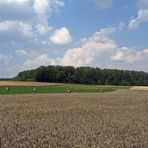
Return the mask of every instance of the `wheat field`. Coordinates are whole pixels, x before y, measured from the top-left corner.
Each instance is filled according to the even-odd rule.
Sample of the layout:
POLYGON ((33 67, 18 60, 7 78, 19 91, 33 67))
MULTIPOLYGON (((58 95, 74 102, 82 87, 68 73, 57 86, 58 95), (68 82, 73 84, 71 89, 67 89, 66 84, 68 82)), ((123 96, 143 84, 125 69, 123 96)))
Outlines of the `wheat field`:
POLYGON ((0 140, 1 148, 148 148, 148 91, 137 91, 123 90, 121 91, 112 92, 106 93, 87 93, 81 94, 77 93, 71 94, 53 94, 11 95, 0 95, 0 140))

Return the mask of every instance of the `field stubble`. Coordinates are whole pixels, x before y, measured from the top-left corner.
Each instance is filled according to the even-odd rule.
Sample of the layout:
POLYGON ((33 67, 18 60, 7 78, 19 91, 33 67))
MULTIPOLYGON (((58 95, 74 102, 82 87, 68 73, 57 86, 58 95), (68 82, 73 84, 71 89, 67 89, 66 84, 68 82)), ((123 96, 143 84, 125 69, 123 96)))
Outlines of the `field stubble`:
POLYGON ((73 94, 57 94, 35 95, 8 95, 0 96, 0 127, 1 147, 4 148, 34 148, 50 148, 74 148, 91 148, 148 148, 148 92, 132 91, 126 91, 119 91, 108 93, 81 94, 77 93, 73 94))
POLYGON ((57 83, 52 83, 38 82, 33 82, 29 81, 31 82, 27 81, 0 81, 0 86, 46 86, 53 85, 57 85, 57 83))

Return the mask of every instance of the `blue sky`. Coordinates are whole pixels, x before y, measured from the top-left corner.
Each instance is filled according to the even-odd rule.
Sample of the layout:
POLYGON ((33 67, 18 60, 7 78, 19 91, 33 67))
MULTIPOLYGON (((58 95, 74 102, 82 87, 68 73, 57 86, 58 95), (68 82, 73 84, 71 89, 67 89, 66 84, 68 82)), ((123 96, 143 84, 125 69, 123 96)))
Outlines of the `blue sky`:
POLYGON ((105 68, 111 68, 135 70, 148 72, 148 41, 147 37, 148 33, 148 0, 78 0, 4 0, 0 0, 0 77, 12 77, 21 71, 35 68, 44 65, 71 65, 76 67, 81 66, 91 66, 105 68))

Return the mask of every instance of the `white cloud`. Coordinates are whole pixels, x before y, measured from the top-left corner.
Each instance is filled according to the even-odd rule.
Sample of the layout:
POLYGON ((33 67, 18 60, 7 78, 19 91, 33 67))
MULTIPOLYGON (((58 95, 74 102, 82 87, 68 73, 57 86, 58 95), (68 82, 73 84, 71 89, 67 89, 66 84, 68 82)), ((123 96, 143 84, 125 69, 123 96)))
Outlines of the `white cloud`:
MULTIPOLYGON (((61 57, 54 59, 49 57, 48 54, 44 54, 38 55, 33 58, 26 60, 24 64, 23 65, 23 69, 28 69, 35 68, 42 65, 65 65, 80 66, 93 65, 93 62, 96 61, 97 57, 107 53, 108 55, 112 50, 116 49, 117 46, 115 42, 108 36, 118 30, 118 27, 112 27, 110 28, 106 28, 102 29, 98 32, 95 33, 95 34, 88 38, 85 38, 85 39, 80 47, 69 49, 66 51, 63 57, 61 57)), ((61 39, 63 39, 63 36, 61 36, 61 39)))
POLYGON ((37 68, 37 67, 45 65, 45 66, 50 65, 69 65, 78 67, 79 66, 98 66, 102 68, 111 68, 130 69, 141 70, 145 70, 148 68, 146 64, 144 63, 147 63, 148 55, 148 49, 146 48, 142 50, 136 50, 132 48, 126 47, 119 47, 115 41, 110 36, 114 33, 122 30, 120 26, 120 25, 116 27, 113 27, 101 29, 99 32, 94 33, 93 35, 88 38, 81 39, 81 44, 79 47, 71 48, 66 51, 63 56, 59 56, 58 58, 53 58, 48 55, 50 55, 49 51, 46 50, 42 51, 32 50, 36 52, 35 53, 31 52, 27 52, 27 50, 17 50, 16 54, 25 58, 25 62, 21 65, 19 67, 17 71, 20 71, 28 69, 37 68))
POLYGON ((147 61, 148 57, 148 49, 138 50, 132 48, 126 47, 118 47, 118 46, 114 40, 110 37, 108 36, 113 33, 117 31, 121 31, 120 29, 120 25, 117 27, 106 28, 99 30, 101 31, 97 32, 89 38, 80 39, 82 40, 82 45, 79 47, 70 49, 65 52, 64 56, 60 59, 58 64, 64 65, 81 66, 93 66, 95 65, 103 67, 110 67, 115 68, 118 63, 121 64, 117 67, 120 68, 124 68, 124 67, 132 69, 135 62, 139 67, 138 63, 143 63, 140 65, 144 65, 145 61, 147 61))
POLYGON ((53 43, 56 44, 62 44, 60 45, 64 44, 67 44, 71 42, 72 40, 72 38, 68 29, 64 27, 61 28, 56 30, 55 31, 52 36, 51 36, 49 40, 53 43))
POLYGON ((0 33, 0 41, 8 40, 8 43, 13 37, 15 42, 17 40, 19 40, 20 41, 23 36, 26 37, 30 37, 39 36, 47 34, 49 34, 49 30, 50 32, 52 28, 49 24, 49 22, 48 20, 53 10, 56 10, 64 5, 64 4, 63 0, 3 0, 5 1, 0 0, 0 33))
POLYGON ((21 32, 26 36, 30 37, 33 36, 33 31, 31 30, 33 30, 31 25, 27 23, 19 22, 19 26, 20 32, 21 32))
POLYGON ((43 28, 43 27, 48 29, 49 25, 48 24, 48 18, 50 17, 52 9, 54 8, 56 9, 63 6, 64 4, 63 0, 34 0, 34 2, 33 7, 36 13, 39 20, 39 24, 42 25, 42 30, 43 28))
POLYGON ((35 0, 33 6, 35 10, 36 14, 37 12, 38 18, 41 22, 44 22, 42 23, 46 26, 48 26, 48 20, 47 22, 48 17, 46 13, 47 13, 47 10, 48 12, 51 8, 50 3, 52 1, 46 0, 35 0))
POLYGON ((17 3, 15 2, 20 3, 21 3, 29 1, 30 0, 3 0, 5 1, 1 0, 0 3, 17 3))
POLYGON ((137 2, 137 6, 139 10, 138 11, 138 16, 135 18, 131 20, 130 19, 129 25, 129 27, 128 25, 129 29, 135 29, 143 22, 148 22, 148 0, 138 0, 137 2))
POLYGON ((137 28, 140 24, 140 23, 144 22, 148 22, 148 9, 140 9, 138 12, 138 16, 136 18, 131 20, 128 27, 130 28, 128 29, 133 29, 137 28))
POLYGON ((49 54, 44 53, 46 54, 42 54, 35 57, 31 59, 25 61, 25 62, 22 67, 22 69, 29 69, 36 68, 40 66, 41 66, 45 65, 43 66, 51 65, 55 64, 55 61, 54 60, 49 58, 48 55, 49 54))
MULTIPOLYGON (((7 34, 11 34, 13 35, 14 33, 14 37, 18 32, 18 36, 30 37, 33 36, 32 27, 30 24, 18 21, 2 21, 4 22, 0 22, 0 34, 2 33, 6 33, 7 31, 7 34)), ((12 35, 12 39, 13 41, 13 37, 12 35)))
POLYGON ((124 56, 124 53, 122 51, 118 51, 114 56, 111 56, 111 60, 118 61, 122 61, 124 56))
POLYGON ((3 21, 5 22, 0 22, 0 31, 8 31, 16 26, 16 22, 14 21, 3 21))
POLYGON ((114 28, 107 28, 103 29, 99 32, 96 32, 93 36, 89 38, 84 40, 84 42, 81 47, 69 49, 64 55, 65 56, 61 59, 60 64, 65 65, 81 66, 86 65, 91 65, 97 57, 99 55, 103 53, 109 52, 111 50, 115 48, 116 48, 116 43, 107 36, 112 33, 117 29, 113 27, 114 28))
POLYGON ((146 48, 145 50, 144 48, 144 53, 148 53, 148 48, 146 48))
POLYGON ((126 47, 121 47, 123 48, 119 48, 116 52, 115 55, 111 56, 111 60, 118 62, 118 61, 121 62, 128 64, 130 64, 134 63, 138 61, 141 61, 147 58, 148 58, 148 53, 147 49, 145 49, 138 51, 134 49, 126 47))
POLYGON ((41 24, 38 24, 34 27, 36 28, 36 32, 40 34, 41 35, 45 34, 49 31, 52 30, 53 27, 50 26, 46 27, 41 24))

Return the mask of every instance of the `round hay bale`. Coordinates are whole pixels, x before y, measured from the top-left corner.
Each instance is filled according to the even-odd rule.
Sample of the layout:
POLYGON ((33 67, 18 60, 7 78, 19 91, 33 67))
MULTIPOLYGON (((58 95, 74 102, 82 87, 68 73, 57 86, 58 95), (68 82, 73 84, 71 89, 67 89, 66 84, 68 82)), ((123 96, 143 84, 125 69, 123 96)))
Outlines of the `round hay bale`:
POLYGON ((33 92, 37 92, 37 88, 33 88, 33 92))
POLYGON ((67 93, 71 93, 71 90, 69 89, 68 88, 67 93))
POLYGON ((5 91, 9 91, 10 90, 9 87, 5 87, 5 91))

